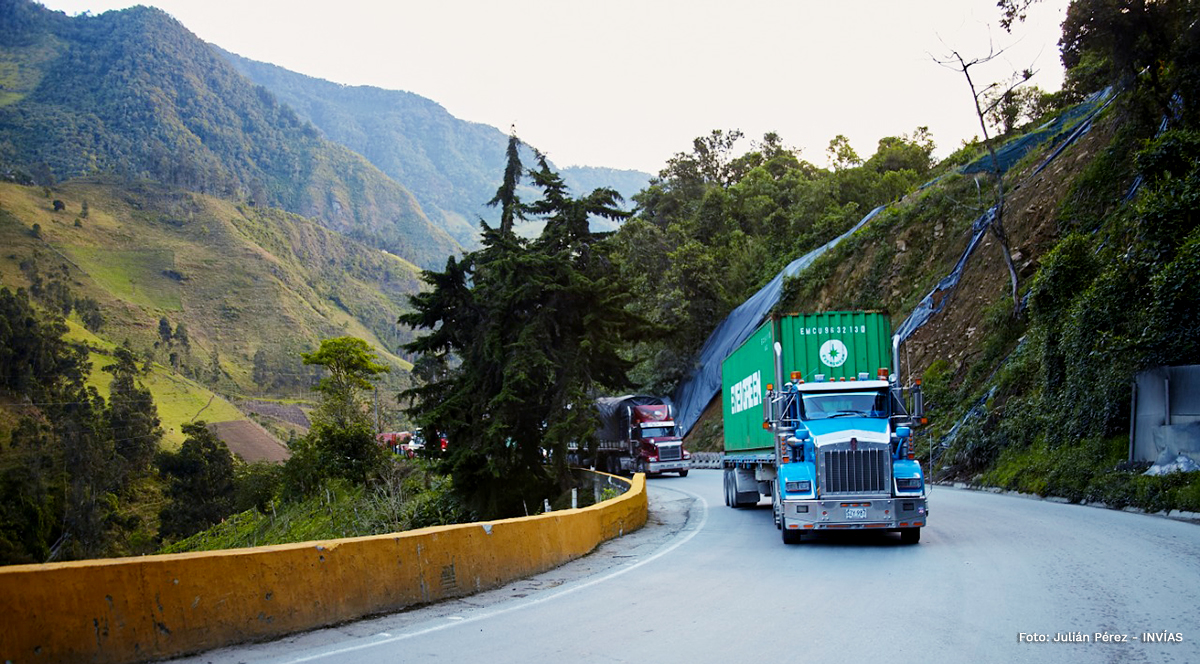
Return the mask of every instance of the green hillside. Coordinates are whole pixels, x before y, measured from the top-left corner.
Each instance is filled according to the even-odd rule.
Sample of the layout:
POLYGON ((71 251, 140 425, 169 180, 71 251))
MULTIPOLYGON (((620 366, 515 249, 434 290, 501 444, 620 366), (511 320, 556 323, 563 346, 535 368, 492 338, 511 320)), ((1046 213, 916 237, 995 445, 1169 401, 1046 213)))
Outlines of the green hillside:
POLYGON ((107 174, 131 183, 144 178, 253 205, 276 207, 317 219, 325 226, 388 250, 422 267, 437 267, 459 248, 456 242, 429 222, 410 193, 356 153, 320 137, 320 132, 263 88, 248 82, 219 54, 162 11, 144 7, 71 18, 26 0, 0 0, 0 15, 9 18, 0 47, 0 81, 6 94, 0 98, 0 170, 12 179, 45 185, 85 175, 107 174))
POLYGON ((255 208, 148 182, 130 188, 110 180, 86 178, 59 185, 48 199, 43 188, 0 183, 0 240, 7 249, 0 257, 0 283, 28 288, 36 278, 48 286, 60 282, 75 296, 95 299, 106 321, 96 334, 114 343, 129 340, 135 349, 188 377, 223 391, 254 394, 307 388, 314 374, 300 364, 299 353, 315 348, 321 338, 348 334, 370 340, 397 369, 408 369, 409 362, 387 352, 410 338, 395 326, 395 318, 407 305, 405 296, 418 290, 418 268, 402 259, 342 237, 303 218, 277 210, 255 208), (162 318, 175 330, 184 325, 187 342, 162 339, 159 328, 162 318), (53 200, 62 201, 65 210, 54 212, 53 200))
MULTIPOLYGON (((211 422, 218 422, 244 419, 245 415, 229 401, 193 380, 184 377, 161 365, 155 364, 144 378, 144 383, 153 396, 164 431, 162 446, 167 449, 177 450, 184 440, 181 428, 182 424, 199 419, 211 422)), ((89 382, 103 398, 108 399, 111 376, 103 371, 103 367, 113 363, 113 344, 85 328, 77 321, 68 319, 66 340, 85 344, 89 349, 89 359, 93 365, 89 382)))

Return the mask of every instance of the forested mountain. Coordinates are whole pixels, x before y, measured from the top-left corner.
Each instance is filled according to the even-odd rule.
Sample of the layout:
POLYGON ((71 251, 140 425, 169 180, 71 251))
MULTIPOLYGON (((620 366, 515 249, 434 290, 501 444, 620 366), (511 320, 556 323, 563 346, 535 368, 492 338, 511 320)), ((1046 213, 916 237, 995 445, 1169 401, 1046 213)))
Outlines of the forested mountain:
MULTIPOLYGON (((316 126, 326 137, 362 155, 413 193, 428 216, 464 246, 473 247, 478 243, 480 217, 494 225, 499 213, 495 208, 486 206, 498 187, 504 168, 507 136, 496 128, 455 118, 435 102, 412 93, 365 86, 347 86, 299 74, 271 64, 259 62, 221 51, 239 71, 296 111, 300 117, 316 126)), ((650 175, 641 172, 595 167, 570 167, 559 171, 568 187, 574 192, 586 192, 601 187, 613 188, 627 200, 649 183, 650 175)), ((600 230, 611 230, 617 225, 607 220, 597 220, 600 230)), ((524 163, 533 163, 531 151, 523 147, 524 163)))
POLYGON ((321 137, 320 132, 262 87, 251 84, 219 54, 162 11, 144 7, 71 18, 26 0, 0 0, 0 13, 5 26, 0 38, 4 96, 0 98, 0 171, 42 184, 89 174, 111 174, 126 180, 151 179, 195 191, 287 210, 320 220, 324 226, 386 249, 423 267, 437 266, 459 248, 456 242, 430 223, 411 194, 355 152, 321 137))

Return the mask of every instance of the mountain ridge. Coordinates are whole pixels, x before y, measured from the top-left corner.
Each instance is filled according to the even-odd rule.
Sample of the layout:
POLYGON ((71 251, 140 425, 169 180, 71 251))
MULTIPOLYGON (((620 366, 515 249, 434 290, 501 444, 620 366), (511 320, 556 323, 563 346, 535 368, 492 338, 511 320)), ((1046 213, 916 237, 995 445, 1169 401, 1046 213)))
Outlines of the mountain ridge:
POLYGON ((41 185, 93 173, 109 173, 129 180, 154 179, 202 193, 285 209, 318 219, 323 225, 383 248, 425 267, 439 267, 460 245, 427 219, 413 195, 359 155, 321 137, 319 132, 261 86, 254 86, 208 45, 163 11, 145 7, 68 18, 25 0, 0 0, 0 15, 20 18, 0 51, 8 70, 22 72, 21 77, 7 76, 2 84, 19 83, 0 107, 0 164, 11 170, 27 169, 41 185))
MULTIPOLYGON (((496 127, 457 118, 436 102, 411 92, 361 85, 345 85, 288 70, 277 65, 248 59, 213 45, 243 76, 267 89, 332 140, 360 154, 384 172, 411 190, 431 219, 466 248, 477 244, 480 220, 494 224, 499 219, 497 210, 486 206, 499 185, 505 165, 505 150, 508 137, 496 127)), ((573 166, 560 169, 550 163, 573 192, 587 192, 604 186, 617 190, 627 202, 650 183, 651 175, 642 172, 593 166, 573 166)), ((522 160, 526 166, 534 165, 532 150, 523 147, 522 160)), ((600 230, 615 230, 616 224, 598 223, 600 230)), ((534 233, 538 229, 530 227, 523 234, 534 233)))

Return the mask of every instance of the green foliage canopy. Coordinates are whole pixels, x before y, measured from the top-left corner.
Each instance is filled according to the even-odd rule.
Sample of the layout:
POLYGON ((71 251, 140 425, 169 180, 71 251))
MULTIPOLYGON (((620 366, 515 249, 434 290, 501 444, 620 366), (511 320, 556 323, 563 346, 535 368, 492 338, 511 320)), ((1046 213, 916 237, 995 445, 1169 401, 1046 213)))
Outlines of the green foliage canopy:
POLYGON ((182 425, 186 439, 178 453, 162 453, 158 466, 169 479, 168 497, 169 501, 160 514, 160 535, 165 539, 177 539, 189 536, 219 522, 234 511, 234 464, 233 457, 227 446, 211 432, 202 420, 182 425))

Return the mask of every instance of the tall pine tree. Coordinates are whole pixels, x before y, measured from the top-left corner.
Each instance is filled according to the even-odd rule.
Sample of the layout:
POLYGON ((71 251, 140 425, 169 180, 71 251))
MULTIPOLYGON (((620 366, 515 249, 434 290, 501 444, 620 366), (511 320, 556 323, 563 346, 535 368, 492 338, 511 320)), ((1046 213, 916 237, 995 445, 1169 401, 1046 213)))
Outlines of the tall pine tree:
POLYGON ((432 288, 412 298, 414 311, 401 317, 400 322, 430 331, 406 346, 407 351, 435 357, 431 380, 403 394, 414 400, 410 412, 427 430, 445 433, 449 444, 442 464, 452 475, 455 488, 481 517, 492 518, 525 514, 567 483, 566 450, 570 440, 584 441, 596 426, 591 403, 598 389, 627 387, 630 364, 618 351, 629 339, 645 331, 645 322, 627 312, 628 293, 614 282, 601 235, 590 231, 589 218, 624 219, 617 193, 600 188, 575 200, 539 153, 537 169, 524 171, 519 158, 520 140, 511 136, 504 182, 490 204, 502 206, 499 228, 482 225, 483 247, 457 260, 451 257, 444 272, 425 271, 423 278, 432 288), (541 236, 530 241, 515 234, 513 221, 530 217, 546 222, 541 236), (541 199, 526 205, 515 194, 523 173, 542 191, 541 199))

